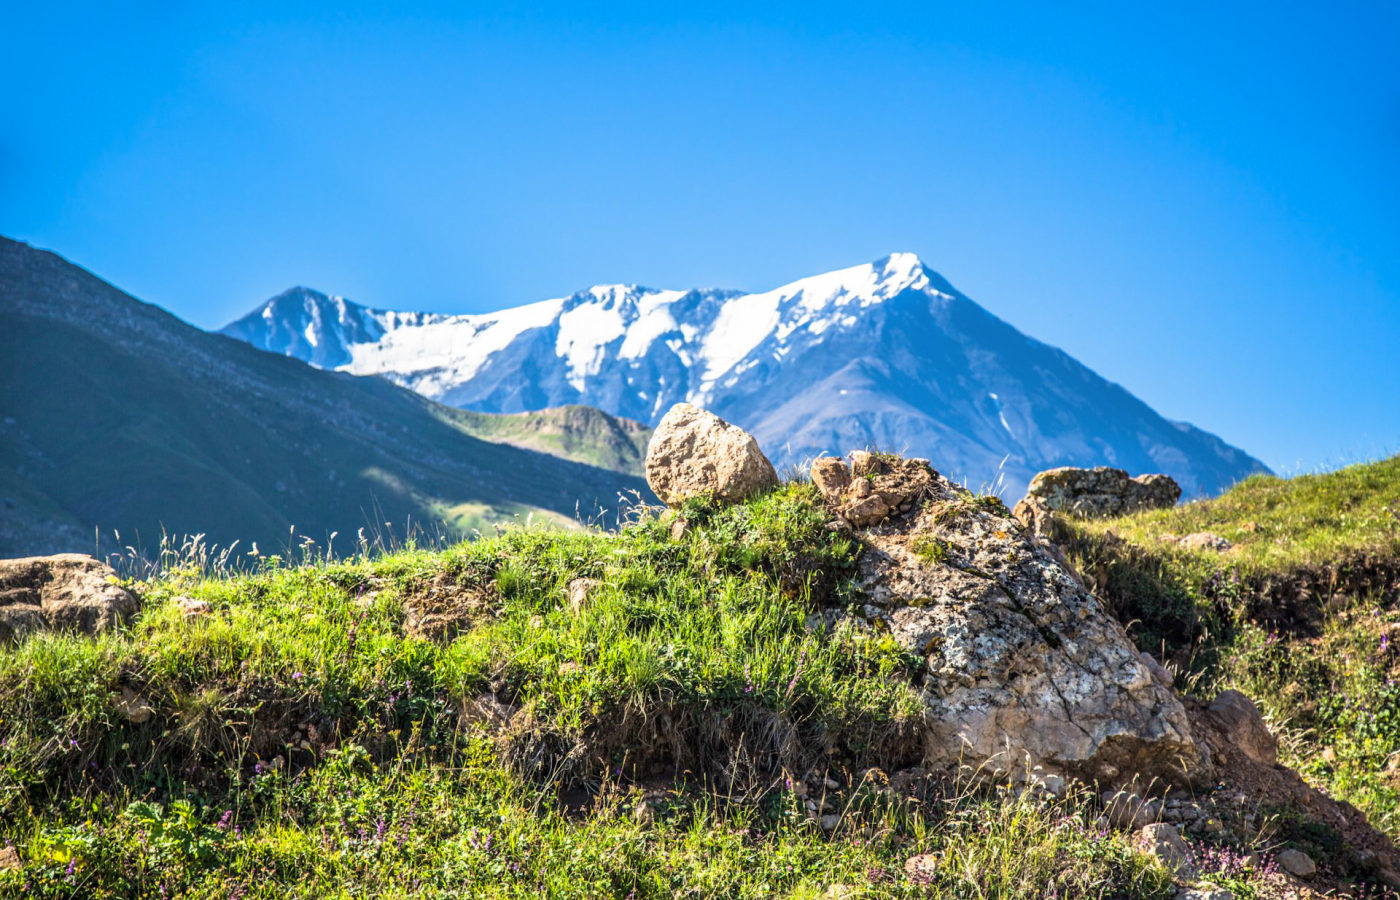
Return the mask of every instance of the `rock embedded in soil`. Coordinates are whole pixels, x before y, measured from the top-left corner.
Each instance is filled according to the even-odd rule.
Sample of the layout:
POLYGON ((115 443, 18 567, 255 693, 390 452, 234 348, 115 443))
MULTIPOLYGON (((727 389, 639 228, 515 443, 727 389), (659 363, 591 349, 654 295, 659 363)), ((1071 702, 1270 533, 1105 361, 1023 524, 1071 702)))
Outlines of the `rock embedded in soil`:
POLYGON ((1316 866, 1313 860, 1305 853, 1296 849, 1289 848, 1278 853, 1275 858, 1281 869, 1298 878, 1311 878, 1316 872, 1316 866))
POLYGON ((1198 532, 1187 535, 1176 540, 1177 544, 1187 550, 1207 550, 1219 552, 1224 552, 1232 549, 1233 545, 1230 541, 1212 532, 1198 532))
POLYGON ((1154 823, 1141 828, 1137 833, 1135 841, 1140 849, 1157 860, 1178 879, 1189 879, 1195 877, 1196 871, 1192 864, 1190 848, 1174 826, 1164 823, 1154 823))
MULTIPOLYGON (((1209 758, 1196 743, 1180 698, 1153 673, 1113 616, 1047 548, 1027 535, 998 502, 976 497, 919 462, 881 459, 872 487, 880 491, 880 477, 892 475, 909 481, 908 466, 921 469, 911 511, 856 532, 862 546, 857 582, 867 602, 886 611, 891 636, 907 651, 922 657, 926 765, 946 771, 978 771, 987 775, 1022 777, 1039 765, 1044 772, 1112 783, 1121 773, 1180 782, 1209 771, 1209 758)), ((825 463, 824 482, 840 484, 840 471, 825 463)), ((859 481, 862 460, 852 467, 852 485, 859 481)), ((845 505, 850 489, 827 500, 845 505)))
POLYGON ((124 687, 113 699, 113 708, 122 719, 133 724, 142 724, 148 721, 153 717, 155 710, 147 700, 128 687, 124 687))
POLYGON ((0 560, 0 641, 19 639, 28 633, 41 630, 71 631, 88 634, 114 629, 128 620, 139 609, 140 603, 136 595, 118 584, 115 570, 90 556, 78 554, 61 554, 53 556, 0 560))
POLYGON ((777 474, 751 434, 709 412, 687 403, 679 403, 672 407, 657 426, 648 446, 645 467, 649 486, 665 504, 675 507, 691 496, 708 495, 722 502, 734 503, 778 486, 777 474))
POLYGON ((185 596, 175 598, 176 604, 186 619, 192 620, 207 616, 212 614, 212 605, 206 600, 192 598, 185 596))
POLYGON ((1083 518, 1096 518, 1120 515, 1143 509, 1169 508, 1175 505, 1181 496, 1181 489, 1175 480, 1164 474, 1152 474, 1130 477, 1126 471, 1109 467, 1084 468, 1063 467, 1040 472, 1030 483, 1025 501, 1034 501, 1053 511, 1059 511, 1083 518))
POLYGON ((570 608, 575 613, 581 612, 585 607, 591 594, 602 584, 599 580, 588 577, 576 577, 568 582, 566 589, 570 608))
POLYGON ((1201 884, 1194 887, 1184 888, 1175 895, 1174 900, 1234 900, 1234 894, 1228 889, 1211 884, 1201 884))
POLYGON ((1277 741, 1269 731, 1260 711, 1250 699, 1239 691, 1228 690, 1219 694, 1207 708, 1207 713, 1234 748, 1256 763, 1271 766, 1277 762, 1277 741))

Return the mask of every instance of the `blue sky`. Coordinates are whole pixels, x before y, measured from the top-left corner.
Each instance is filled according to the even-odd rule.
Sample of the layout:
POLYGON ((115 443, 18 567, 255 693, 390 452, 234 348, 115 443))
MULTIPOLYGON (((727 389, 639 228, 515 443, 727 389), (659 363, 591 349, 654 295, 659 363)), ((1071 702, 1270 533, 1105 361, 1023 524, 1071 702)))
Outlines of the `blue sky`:
POLYGON ((1400 4, 897 4, 511 5, 330 6, 137 3, 29 5, 8 10, 0 45, 0 232, 56 251, 202 327, 217 327, 281 289, 299 283, 389 308, 484 312, 604 282, 759 288, 910 249, 986 308, 1127 387, 1169 417, 1189 419, 1290 473, 1400 451, 1400 4))

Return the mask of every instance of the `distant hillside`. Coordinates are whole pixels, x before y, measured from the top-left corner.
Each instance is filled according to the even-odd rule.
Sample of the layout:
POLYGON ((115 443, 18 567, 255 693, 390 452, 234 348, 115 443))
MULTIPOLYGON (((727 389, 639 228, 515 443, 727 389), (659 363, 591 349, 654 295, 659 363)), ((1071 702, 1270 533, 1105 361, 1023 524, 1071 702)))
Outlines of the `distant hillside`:
POLYGON ((616 507, 619 491, 646 491, 641 479, 480 438, 495 431, 520 443, 557 444, 557 452, 591 455, 624 469, 633 465, 621 443, 596 452, 539 422, 494 423, 485 417, 473 420, 381 379, 327 372, 198 329, 149 304, 142 303, 56 255, 0 237, 0 546, 0 556, 63 550, 93 551, 95 528, 108 543, 115 528, 125 543, 157 546, 161 534, 205 533, 211 541, 279 549, 294 532, 323 542, 334 531, 339 549, 348 549, 360 527, 382 532, 387 521, 400 536, 407 520, 457 533, 520 513, 564 522, 616 507))
POLYGON ((381 311, 299 287, 274 298, 223 330, 227 334, 322 367, 383 376, 443 403, 484 412, 519 412, 579 402, 654 425, 676 401, 694 402, 751 431, 780 467, 826 452, 872 447, 926 457, 940 470, 975 487, 1003 478, 1005 498, 1015 501, 1036 472, 1058 466, 1112 465, 1138 473, 1166 472, 1182 484, 1187 498, 1213 494, 1266 467, 1258 459, 1189 424, 1167 420, 1124 388, 1100 376, 1062 351, 1028 337, 966 297, 912 253, 896 253, 874 262, 813 276, 759 294, 710 289, 661 290, 625 284, 596 286, 571 295, 477 315, 381 311))
POLYGON ((548 453, 568 459, 631 475, 643 476, 645 453, 653 429, 632 420, 614 416, 589 406, 574 405, 531 412, 508 414, 481 413, 442 406, 438 411, 464 431, 483 439, 548 453))

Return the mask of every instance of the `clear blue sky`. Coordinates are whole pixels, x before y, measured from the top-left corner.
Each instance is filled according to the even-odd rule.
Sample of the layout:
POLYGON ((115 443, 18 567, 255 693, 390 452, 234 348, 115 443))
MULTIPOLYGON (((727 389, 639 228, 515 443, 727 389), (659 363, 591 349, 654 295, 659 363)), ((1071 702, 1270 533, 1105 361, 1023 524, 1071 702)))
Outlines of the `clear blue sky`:
POLYGON ((305 284, 376 306, 478 312, 557 295, 597 282, 764 289, 804 275, 911 249, 986 308, 1121 383, 1170 417, 1189 419, 1288 472, 1400 451, 1400 4, 883 4, 527 5, 488 11, 476 4, 401 6, 147 3, 10 5, 0 37, 0 232, 58 251, 130 291, 204 327, 217 327, 288 285, 305 284))

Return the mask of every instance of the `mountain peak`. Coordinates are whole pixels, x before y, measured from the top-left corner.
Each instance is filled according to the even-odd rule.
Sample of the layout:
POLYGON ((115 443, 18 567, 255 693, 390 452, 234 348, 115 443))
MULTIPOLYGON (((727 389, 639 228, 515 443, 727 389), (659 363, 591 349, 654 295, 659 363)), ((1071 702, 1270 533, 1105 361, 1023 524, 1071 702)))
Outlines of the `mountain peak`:
POLYGON ((246 341, 265 350, 301 358, 323 368, 333 368, 350 362, 349 345, 377 341, 385 334, 384 313, 361 306, 336 295, 330 295, 306 286, 294 286, 269 299, 243 317, 220 329, 220 333, 246 341))
POLYGON ((876 261, 872 264, 886 277, 901 279, 911 279, 919 273, 927 274, 930 270, 917 254, 910 252, 894 252, 876 261))
POLYGON ((1041 468, 1108 464, 1138 472, 1166 471, 1192 494, 1217 490, 1262 465, 1207 434, 1174 426, 1135 398, 1055 349, 1040 344, 978 307, 911 251, 893 254, 757 292, 659 290, 630 283, 599 284, 568 295, 484 314, 448 315, 379 312, 324 303, 309 312, 294 298, 275 322, 259 319, 242 337, 257 346, 356 374, 380 375, 444 403, 480 411, 515 412, 580 402, 653 424, 677 401, 695 402, 748 429, 783 463, 867 445, 927 456, 974 484, 1002 479, 1014 494, 1041 468))

